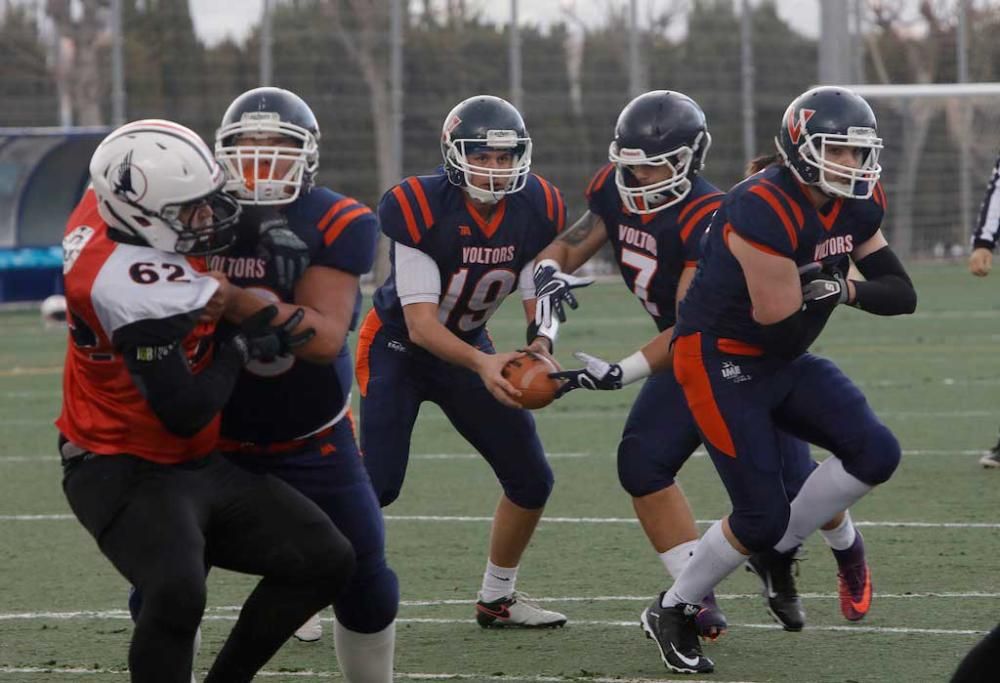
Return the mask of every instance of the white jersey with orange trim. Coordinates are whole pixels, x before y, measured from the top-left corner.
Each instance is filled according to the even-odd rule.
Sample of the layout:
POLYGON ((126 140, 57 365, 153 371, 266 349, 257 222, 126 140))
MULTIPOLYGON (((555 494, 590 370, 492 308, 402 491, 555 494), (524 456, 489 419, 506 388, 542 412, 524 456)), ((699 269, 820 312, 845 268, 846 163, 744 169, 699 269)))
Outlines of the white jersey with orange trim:
POLYGON ((218 416, 191 438, 182 438, 168 431, 139 392, 114 342, 116 331, 133 324, 189 316, 192 324, 183 339, 150 338, 150 350, 179 340, 194 374, 202 369, 211 361, 214 324, 196 324, 197 316, 218 288, 218 281, 202 274, 204 267, 199 260, 146 247, 116 242, 108 236, 108 227, 99 216, 95 193, 89 189, 70 217, 63 242, 65 286, 70 334, 64 370, 62 412, 56 423, 61 433, 75 444, 97 454, 132 454, 160 463, 177 463, 203 456, 216 446, 219 427, 218 416))

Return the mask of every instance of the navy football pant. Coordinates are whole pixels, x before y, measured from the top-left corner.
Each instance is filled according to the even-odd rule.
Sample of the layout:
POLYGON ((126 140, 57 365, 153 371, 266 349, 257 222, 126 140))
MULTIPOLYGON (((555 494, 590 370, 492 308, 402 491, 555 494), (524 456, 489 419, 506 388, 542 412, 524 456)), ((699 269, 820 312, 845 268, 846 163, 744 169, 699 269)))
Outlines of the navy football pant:
MULTIPOLYGON (((680 468, 702 442, 700 435, 681 388, 672 372, 666 371, 652 375, 645 381, 630 411, 618 449, 618 472, 621 485, 632 497, 641 497, 664 489, 673 484, 680 468)), ((808 444, 781 431, 777 442, 781 451, 782 473, 785 489, 790 499, 794 497, 817 464, 810 457, 808 444)))
POLYGON ((334 599, 354 569, 354 555, 349 542, 314 504, 280 480, 251 474, 216 454, 182 465, 162 465, 128 455, 80 457, 66 463, 63 487, 72 510, 119 572, 145 595, 133 635, 128 659, 133 680, 177 683, 190 681, 193 639, 206 604, 206 564, 263 577, 247 600, 206 681, 248 681, 307 618, 334 599))
POLYGON ((733 340, 721 340, 697 333, 676 339, 674 347, 674 369, 710 455, 734 505, 729 520, 734 535, 752 552, 773 547, 783 536, 789 519, 789 496, 781 475, 782 461, 781 430, 822 447, 841 460, 846 471, 867 485, 874 486, 886 481, 898 465, 901 454, 897 439, 875 415, 860 390, 830 361, 807 353, 790 362, 764 356, 759 349, 733 340))
MULTIPOLYGON (((544 507, 553 486, 553 476, 529 411, 505 407, 492 396, 474 372, 440 360, 407 340, 394 337, 382 326, 375 312, 370 311, 359 334, 356 371, 361 394, 361 450, 380 504, 385 508, 397 498, 403 485, 409 456, 411 435, 421 403, 427 400, 438 405, 458 432, 488 461, 508 498, 520 507, 533 510, 544 507)), ((483 352, 494 353, 492 343, 484 332, 476 343, 483 352)))
POLYGON ((331 434, 311 442, 307 447, 297 452, 285 454, 264 454, 242 453, 228 455, 232 462, 253 472, 268 473, 286 482, 318 505, 353 545, 357 560, 354 575, 332 602, 338 621, 353 632, 374 633, 382 630, 394 620, 398 609, 399 593, 397 577, 387 564, 384 551, 385 537, 382 513, 358 450, 349 416, 337 423, 331 434))

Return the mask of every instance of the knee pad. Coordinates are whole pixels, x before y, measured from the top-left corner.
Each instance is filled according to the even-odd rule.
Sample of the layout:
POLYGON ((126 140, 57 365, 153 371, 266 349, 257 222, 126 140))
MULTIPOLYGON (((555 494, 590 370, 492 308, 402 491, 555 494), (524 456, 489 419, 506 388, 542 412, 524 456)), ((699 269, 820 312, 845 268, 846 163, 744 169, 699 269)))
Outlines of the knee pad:
POLYGON ((337 619, 346 628, 357 633, 376 633, 384 629, 395 620, 399 602, 399 591, 398 580, 395 574, 383 561, 380 567, 370 573, 359 570, 334 601, 334 609, 337 619))
POLYGON ((530 473, 516 481, 506 481, 502 482, 504 493, 510 500, 519 506, 530 510, 539 509, 544 507, 550 495, 554 485, 554 476, 547 464, 542 472, 530 473))
POLYGON ((641 437, 629 435, 624 437, 618 446, 617 461, 619 482, 625 491, 636 498, 650 494, 668 487, 674 483, 676 472, 667 472, 664 467, 657 465, 650 456, 651 450, 641 437))
POLYGON ((790 515, 790 506, 787 501, 771 502, 765 507, 740 511, 734 511, 729 518, 730 527, 738 540, 751 552, 758 552, 773 548, 783 536, 787 528, 790 515))
POLYGON ((900 462, 901 456, 901 447, 895 436, 886 426, 879 423, 871 427, 864 436, 860 453, 855 457, 848 459, 842 458, 845 471, 866 484, 874 486, 884 483, 891 477, 900 462))

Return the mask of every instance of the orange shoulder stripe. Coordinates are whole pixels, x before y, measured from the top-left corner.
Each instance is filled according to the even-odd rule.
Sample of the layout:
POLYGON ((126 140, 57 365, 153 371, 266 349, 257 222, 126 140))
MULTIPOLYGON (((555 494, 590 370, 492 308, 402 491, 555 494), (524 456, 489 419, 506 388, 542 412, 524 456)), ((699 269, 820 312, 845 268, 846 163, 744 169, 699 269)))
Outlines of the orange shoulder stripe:
POLYGON ((761 185, 756 185, 750 189, 750 192, 760 197, 767 203, 782 222, 794 250, 798 244, 796 229, 792 222, 790 217, 781 204, 777 197, 765 187, 761 185))
POLYGON ((433 217, 426 194, 418 178, 411 177, 406 181, 417 201, 424 223, 425 229, 429 229, 433 224, 433 217))
POLYGON ((418 244, 421 239, 421 234, 416 223, 416 220, 410 203, 401 185, 398 185, 393 188, 392 192, 400 207, 410 236, 414 244, 418 244))
POLYGON ((586 195, 588 196, 598 189, 604 182, 614 167, 614 165, 609 163, 605 165, 602 169, 598 171, 592 179, 585 192, 586 195))
POLYGON ((720 202, 723 195, 722 193, 713 193, 704 195, 688 203, 680 213, 678 217, 678 222, 682 223, 686 220, 686 216, 697 207, 701 205, 706 201, 719 198, 720 202))
POLYGON ((555 218, 553 210, 553 200, 552 193, 553 191, 548 182, 541 177, 535 174, 543 189, 545 198, 546 210, 546 214, 550 221, 553 221, 555 218))
MULTIPOLYGON (((719 198, 714 201, 708 203, 695 213, 690 218, 684 225, 681 231, 680 235, 682 243, 686 243, 689 238, 691 233, 696 225, 708 214, 715 211, 721 206, 722 200, 719 198)), ((712 195, 717 197, 719 195, 712 195)))
MULTIPOLYGON (((743 236, 739 235, 740 238, 752 247, 764 253, 787 258, 786 256, 767 246, 749 239, 743 236)), ((723 238, 728 249, 728 239, 730 234, 735 232, 731 224, 727 223, 724 227, 723 238)))
POLYGON ((793 201, 791 197, 782 189, 774 183, 766 179, 761 179, 762 183, 767 185, 771 189, 777 191, 791 208, 799 229, 801 230, 804 224, 804 216, 801 208, 797 202, 793 201))
POLYGON ((324 235, 324 244, 328 246, 334 242, 348 225, 356 218, 366 213, 371 214, 371 210, 364 205, 360 205, 346 212, 336 220, 328 231, 324 235))
POLYGON ((317 223, 316 226, 319 231, 324 231, 328 226, 330 222, 337 213, 352 203, 357 201, 348 197, 340 200, 334 203, 317 223))

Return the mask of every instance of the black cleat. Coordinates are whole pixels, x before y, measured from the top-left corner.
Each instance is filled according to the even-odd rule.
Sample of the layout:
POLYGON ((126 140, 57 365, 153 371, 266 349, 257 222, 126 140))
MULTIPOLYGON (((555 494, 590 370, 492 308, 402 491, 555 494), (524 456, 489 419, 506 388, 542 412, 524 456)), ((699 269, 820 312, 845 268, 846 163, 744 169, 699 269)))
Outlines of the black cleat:
POLYGON ((746 566, 748 571, 755 573, 762 580, 765 604, 769 613, 785 630, 794 632, 801 631, 805 624, 805 612, 798 594, 791 566, 797 561, 796 555, 798 548, 783 554, 773 550, 753 554, 748 558, 746 566))
POLYGON ((700 609, 697 605, 683 603, 667 608, 661 606, 662 593, 641 613, 640 622, 647 637, 651 639, 657 644, 662 661, 669 670, 679 673, 711 673, 714 669, 714 662, 703 655, 699 637, 698 627, 695 619, 700 609))

